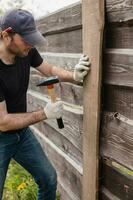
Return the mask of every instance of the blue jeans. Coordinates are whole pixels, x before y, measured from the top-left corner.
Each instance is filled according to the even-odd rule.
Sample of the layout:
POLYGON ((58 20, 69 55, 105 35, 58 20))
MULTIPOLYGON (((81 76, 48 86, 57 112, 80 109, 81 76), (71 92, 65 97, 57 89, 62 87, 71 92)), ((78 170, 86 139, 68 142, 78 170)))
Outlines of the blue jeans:
POLYGON ((5 181, 6 175, 11 158, 12 158, 27 170, 34 178, 34 179, 38 186, 38 200, 55 200, 56 198, 57 179, 57 175, 55 170, 47 157, 42 149, 41 145, 40 144, 30 129, 31 128, 26 128, 16 133, 1 133, 0 131, 0 200, 2 199, 3 190, 5 181))

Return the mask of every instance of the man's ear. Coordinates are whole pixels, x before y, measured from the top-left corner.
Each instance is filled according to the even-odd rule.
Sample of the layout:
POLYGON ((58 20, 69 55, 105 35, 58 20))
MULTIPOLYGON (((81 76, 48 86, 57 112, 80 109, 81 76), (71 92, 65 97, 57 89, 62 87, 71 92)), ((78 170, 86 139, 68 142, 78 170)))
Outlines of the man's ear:
POLYGON ((3 39, 9 36, 7 32, 6 31, 2 31, 1 34, 1 36, 3 39))
POLYGON ((9 42, 12 40, 8 33, 6 31, 2 31, 1 33, 1 37, 4 41, 9 42))

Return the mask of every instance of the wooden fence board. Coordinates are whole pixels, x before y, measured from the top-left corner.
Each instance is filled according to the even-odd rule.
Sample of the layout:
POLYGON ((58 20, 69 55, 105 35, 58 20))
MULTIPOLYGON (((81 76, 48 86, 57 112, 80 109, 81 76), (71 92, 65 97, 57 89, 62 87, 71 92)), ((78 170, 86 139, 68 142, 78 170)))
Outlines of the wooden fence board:
MULTIPOLYGON (((120 171, 118 168, 113 167, 110 160, 107 160, 107 161, 103 163, 102 168, 102 185, 106 188, 113 194, 118 198, 120 198, 120 200, 129 200, 133 199, 133 189, 132 185, 133 179, 133 170, 132 172, 129 176, 129 174, 127 174, 126 170, 128 171, 128 169, 126 169, 123 174, 123 172, 120 167, 120 171)), ((119 164, 116 163, 116 167, 118 165, 119 167, 119 164)))
POLYGON ((120 113, 121 114, 130 119, 133 119, 133 92, 131 87, 124 87, 108 85, 105 85, 104 88, 103 102, 104 102, 103 108, 105 111, 116 112, 120 113))
POLYGON ((53 13, 48 15, 44 18, 41 19, 37 21, 37 25, 38 29, 42 32, 44 36, 47 35, 52 34, 69 31, 72 30, 81 29, 82 22, 81 9, 81 2, 80 4, 79 2, 72 5, 68 6, 67 7, 57 11, 53 13))
POLYGON ((132 134, 131 134, 133 131, 133 124, 132 126, 127 123, 120 120, 114 117, 114 113, 105 112, 104 115, 102 122, 101 135, 100 139, 101 141, 101 155, 115 160, 133 170, 133 158, 132 160, 133 154, 133 143, 132 134))
POLYGON ((44 122, 39 122, 41 123, 37 123, 34 127, 35 127, 46 137, 51 141, 60 149, 67 155, 81 166, 82 166, 82 150, 76 147, 77 146, 73 144, 69 138, 67 138, 62 134, 61 134, 56 130, 48 124, 44 122))
POLYGON ((106 6, 107 16, 107 20, 110 22, 122 22, 129 21, 133 19, 132 5, 132 1, 130 0, 106 0, 106 6))
POLYGON ((91 63, 91 71, 84 83, 84 122, 84 126, 83 149, 83 166, 84 170, 83 177, 83 200, 94 200, 98 199, 98 175, 99 145, 99 130, 100 118, 99 114, 100 109, 101 75, 101 57, 102 53, 101 51, 102 43, 102 39, 104 23, 104 0, 83 0, 82 4, 83 30, 83 52, 89 56, 91 63))
POLYGON ((103 78, 103 82, 109 84, 113 85, 117 85, 124 86, 133 87, 133 50, 131 49, 106 49, 104 56, 103 78))
POLYGON ((81 53, 82 51, 82 29, 77 29, 79 30, 75 30, 67 32, 51 35, 46 36, 46 42, 45 46, 40 47, 39 50, 44 52, 50 52, 67 53, 81 53))
POLYGON ((67 188, 68 188, 69 193, 68 194, 70 195, 70 199, 71 199, 72 195, 74 200, 80 200, 81 196, 82 182, 82 168, 76 163, 71 159, 63 152, 53 143, 43 135, 35 128, 32 125, 32 129, 38 137, 39 140, 44 150, 49 157, 56 169, 57 170, 58 178, 59 183, 61 183, 67 188))
POLYGON ((129 26, 125 27, 124 26, 108 28, 110 26, 108 25, 106 32, 106 47, 109 48, 125 48, 127 49, 131 48, 132 50, 133 46, 133 26, 129 26))
POLYGON ((118 198, 114 195, 108 190, 104 187, 102 187, 100 191, 100 200, 121 200, 118 198))

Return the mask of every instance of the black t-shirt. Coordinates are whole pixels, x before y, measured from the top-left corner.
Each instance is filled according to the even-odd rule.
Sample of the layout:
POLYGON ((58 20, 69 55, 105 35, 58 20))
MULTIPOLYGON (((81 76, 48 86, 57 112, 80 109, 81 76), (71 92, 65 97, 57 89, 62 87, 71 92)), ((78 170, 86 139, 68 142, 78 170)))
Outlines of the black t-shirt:
POLYGON ((23 58, 17 57, 15 59, 15 64, 11 65, 7 65, 2 62, 2 60, 0 60, 0 102, 4 101, 5 100, 6 101, 7 109, 8 113, 21 113, 26 112, 27 103, 26 100, 26 94, 28 86, 29 80, 30 70, 30 66, 34 67, 35 68, 42 64, 43 60, 39 53, 38 52, 35 48, 32 48, 27 56, 23 58))

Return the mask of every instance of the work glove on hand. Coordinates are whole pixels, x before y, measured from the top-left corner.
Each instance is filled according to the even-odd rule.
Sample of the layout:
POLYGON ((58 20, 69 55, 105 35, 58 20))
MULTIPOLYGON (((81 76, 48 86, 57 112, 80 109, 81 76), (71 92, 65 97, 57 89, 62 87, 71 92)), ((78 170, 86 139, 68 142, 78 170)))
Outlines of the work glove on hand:
POLYGON ((73 77, 75 81, 82 82, 83 82, 84 77, 88 74, 88 72, 90 69, 90 64, 88 56, 84 55, 83 54, 79 61, 79 63, 75 66, 74 71, 73 77))
POLYGON ((51 103, 52 102, 47 103, 45 109, 44 107, 44 111, 46 115, 47 119, 57 119, 61 117, 63 112, 63 103, 61 101, 57 101, 59 102, 51 103))

